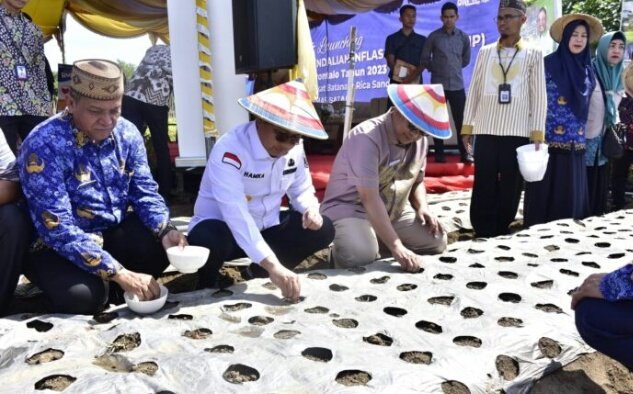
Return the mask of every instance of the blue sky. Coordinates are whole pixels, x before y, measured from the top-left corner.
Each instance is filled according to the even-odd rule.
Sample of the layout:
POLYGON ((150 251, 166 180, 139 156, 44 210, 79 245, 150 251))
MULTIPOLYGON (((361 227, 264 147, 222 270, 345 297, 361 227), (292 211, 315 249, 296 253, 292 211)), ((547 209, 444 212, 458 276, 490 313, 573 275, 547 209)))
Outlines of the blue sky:
MULTIPOLYGON (((138 65, 151 43, 147 35, 135 38, 125 39, 105 37, 87 30, 76 21, 70 14, 66 19, 67 23, 67 28, 64 36, 66 49, 66 61, 69 65, 76 60, 88 58, 103 58, 115 61, 119 59, 138 65)), ((57 70, 57 64, 62 62, 61 52, 57 44, 56 40, 53 39, 45 44, 45 49, 46 55, 54 71, 57 70)))

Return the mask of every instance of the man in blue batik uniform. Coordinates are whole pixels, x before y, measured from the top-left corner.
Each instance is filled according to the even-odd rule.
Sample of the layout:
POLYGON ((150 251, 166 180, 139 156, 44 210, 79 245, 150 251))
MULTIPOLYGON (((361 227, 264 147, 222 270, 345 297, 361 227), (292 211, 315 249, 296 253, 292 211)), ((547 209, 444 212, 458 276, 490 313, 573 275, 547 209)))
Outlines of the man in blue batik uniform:
POLYGON ((24 140, 18 159, 18 166, 31 217, 39 236, 25 264, 25 273, 51 300, 56 312, 88 314, 98 312, 107 302, 122 303, 122 290, 134 293, 141 299, 153 299, 161 293, 155 278, 169 265, 164 248, 185 244, 184 236, 169 222, 169 212, 150 174, 142 138, 134 125, 119 116, 123 92, 123 78, 120 68, 114 63, 103 60, 84 60, 75 63, 72 71, 71 88, 66 111, 42 123, 24 140))

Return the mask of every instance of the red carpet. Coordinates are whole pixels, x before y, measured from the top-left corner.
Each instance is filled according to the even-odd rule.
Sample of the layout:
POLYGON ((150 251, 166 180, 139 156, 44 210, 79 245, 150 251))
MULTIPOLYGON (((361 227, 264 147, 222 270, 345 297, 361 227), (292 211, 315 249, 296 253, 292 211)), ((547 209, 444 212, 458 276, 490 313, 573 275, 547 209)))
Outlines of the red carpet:
MULTIPOLYGON (((425 185, 428 193, 441 193, 472 188, 473 183, 474 165, 467 165, 459 162, 459 155, 446 155, 447 163, 435 163, 432 156, 428 158, 426 170, 425 185)), ((322 200, 335 156, 333 155, 308 155, 308 160, 317 197, 322 200)))

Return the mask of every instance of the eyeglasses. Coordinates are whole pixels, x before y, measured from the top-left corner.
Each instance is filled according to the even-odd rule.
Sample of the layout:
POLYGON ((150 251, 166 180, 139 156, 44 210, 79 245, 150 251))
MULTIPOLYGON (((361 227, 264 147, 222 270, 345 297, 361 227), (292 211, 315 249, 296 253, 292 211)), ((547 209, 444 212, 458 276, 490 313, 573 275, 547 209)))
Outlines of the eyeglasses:
POLYGON ((301 140, 301 136, 298 134, 292 133, 285 131, 277 129, 275 129, 274 132, 276 141, 277 141, 281 143, 285 143, 289 142, 295 145, 299 144, 301 140))
POLYGON ((521 17, 523 15, 512 14, 508 14, 506 15, 497 15, 499 16, 493 18, 493 22, 498 23, 504 22, 508 22, 512 20, 513 19, 521 17))

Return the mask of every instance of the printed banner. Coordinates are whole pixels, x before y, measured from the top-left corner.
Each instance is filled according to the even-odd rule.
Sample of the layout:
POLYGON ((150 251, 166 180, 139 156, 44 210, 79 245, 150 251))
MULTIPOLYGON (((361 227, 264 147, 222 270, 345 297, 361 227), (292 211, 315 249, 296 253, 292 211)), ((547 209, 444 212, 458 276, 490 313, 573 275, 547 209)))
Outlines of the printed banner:
MULTIPOLYGON (((320 24, 311 28, 311 32, 316 54, 319 88, 319 102, 344 101, 346 96, 348 71, 349 47, 349 32, 352 25, 357 27, 356 40, 355 92, 356 101, 367 102, 376 97, 386 97, 386 87, 389 83, 387 65, 384 55, 386 37, 400 29, 402 25, 399 19, 399 9, 389 13, 384 13, 376 11, 358 14, 341 23, 335 23, 325 20, 320 24)), ((491 0, 458 0, 459 18, 456 26, 470 36, 471 46, 471 62, 463 71, 465 84, 468 86, 478 52, 481 47, 498 39, 498 34, 495 19, 499 1, 491 0)), ((440 11, 443 1, 427 5, 416 5, 417 15, 415 31, 426 36, 431 32, 441 27, 440 11)), ((424 71, 423 82, 430 82, 430 75, 424 71)))
POLYGON ((562 15, 562 4, 561 0, 534 0, 528 1, 527 16, 527 20, 522 30, 522 37, 532 45, 542 50, 545 56, 555 50, 557 45, 551 37, 549 33, 550 26, 556 19, 562 15))
POLYGON ((57 76, 58 80, 58 93, 57 108, 57 112, 63 111, 66 107, 66 97, 70 90, 71 77, 72 69, 72 65, 68 64, 58 64, 58 72, 57 76))

